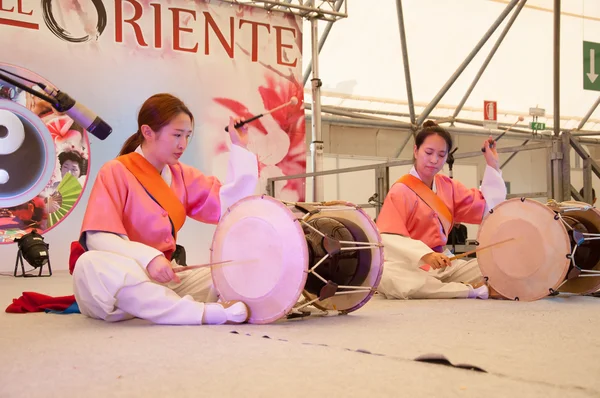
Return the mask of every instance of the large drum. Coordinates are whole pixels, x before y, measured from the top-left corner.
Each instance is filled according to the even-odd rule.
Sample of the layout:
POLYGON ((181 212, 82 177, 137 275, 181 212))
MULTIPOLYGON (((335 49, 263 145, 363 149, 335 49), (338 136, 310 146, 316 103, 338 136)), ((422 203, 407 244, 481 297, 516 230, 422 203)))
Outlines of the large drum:
POLYGON ((600 240, 600 213, 589 205, 579 202, 549 202, 545 205, 533 200, 522 198, 514 198, 501 203, 485 216, 479 230, 477 242, 483 247, 507 240, 507 242, 477 252, 478 262, 482 273, 492 288, 507 299, 529 301, 536 300, 559 291, 572 293, 583 294, 594 292, 600 288, 600 240))
POLYGON ((248 197, 237 202, 226 211, 216 228, 211 248, 211 262, 231 261, 221 265, 213 266, 212 275, 214 286, 223 300, 241 300, 249 306, 251 312, 249 322, 260 324, 269 323, 285 317, 302 316, 310 313, 303 309, 311 305, 321 310, 330 310, 347 313, 357 310, 369 301, 379 283, 383 269, 383 245, 375 224, 363 210, 347 202, 315 203, 286 203, 265 195, 248 197))

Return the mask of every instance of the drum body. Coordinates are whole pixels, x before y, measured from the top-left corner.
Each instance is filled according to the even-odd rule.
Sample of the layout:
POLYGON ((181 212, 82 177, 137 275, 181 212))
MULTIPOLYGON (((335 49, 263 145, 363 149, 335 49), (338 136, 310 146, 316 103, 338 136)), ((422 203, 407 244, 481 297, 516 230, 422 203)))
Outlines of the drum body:
POLYGON ((572 250, 572 259, 569 271, 568 278, 559 289, 560 292, 564 292, 580 294, 587 294, 595 292, 600 288, 600 266, 600 212, 595 208, 586 203, 569 201, 558 204, 558 211, 563 221, 567 226, 569 233, 572 250), (579 267, 582 272, 576 272, 579 267))
POLYGON ((512 300, 533 301, 558 291, 578 293, 586 293, 597 290, 600 284, 600 278, 572 278, 573 264, 597 270, 600 257, 596 241, 584 242, 578 246, 576 242, 580 236, 575 231, 600 231, 600 214, 594 209, 589 209, 588 205, 577 202, 570 202, 567 206, 553 202, 543 204, 530 199, 514 198, 501 203, 488 213, 483 220, 478 233, 477 242, 482 247, 509 239, 513 239, 477 253, 478 263, 482 273, 491 287, 504 297, 512 300))
POLYGON ((241 300, 250 307, 250 323, 270 323, 298 311, 298 300, 304 296, 310 304, 322 309, 338 310, 345 313, 354 311, 364 305, 370 299, 379 283, 383 269, 383 249, 380 236, 374 223, 364 211, 347 202, 317 204, 301 203, 285 203, 268 196, 249 196, 237 202, 226 211, 216 228, 211 247, 211 262, 232 261, 221 266, 213 266, 212 275, 214 286, 223 300, 241 300))

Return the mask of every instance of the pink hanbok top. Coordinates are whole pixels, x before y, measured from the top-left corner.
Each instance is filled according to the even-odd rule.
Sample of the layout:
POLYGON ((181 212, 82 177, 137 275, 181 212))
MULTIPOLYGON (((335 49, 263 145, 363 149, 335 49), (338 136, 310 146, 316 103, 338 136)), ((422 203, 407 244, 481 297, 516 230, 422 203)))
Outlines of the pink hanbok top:
MULTIPOLYGON (((437 213, 430 207, 412 190, 402 183, 396 183, 392 187, 385 199, 376 223, 380 232, 389 235, 384 236, 386 243, 386 261, 401 261, 409 263, 416 267, 423 265, 421 258, 432 251, 443 252, 443 247, 447 243, 449 231, 444 230, 437 213)), ((487 165, 480 190, 466 188, 463 184, 444 175, 439 174, 435 176, 432 189, 449 209, 454 223, 480 224, 485 213, 506 198, 506 187, 500 173, 487 165)), ((410 173, 420 179, 414 167, 410 173)))
MULTIPOLYGON (((176 247, 177 232, 183 225, 186 216, 181 217, 181 222, 172 222, 167 211, 158 204, 123 163, 116 159, 108 162, 100 168, 91 192, 83 222, 79 241, 72 244, 69 265, 72 273, 78 258, 87 249, 86 242, 86 233, 94 233, 96 243, 100 242, 102 246, 110 246, 111 250, 136 258, 144 267, 156 252, 163 253, 169 260, 176 247), (103 240, 102 233, 109 233, 121 236, 124 241, 103 240), (136 246, 137 252, 131 250, 127 241, 140 243, 144 246, 136 246)), ((255 192, 258 176, 258 167, 256 155, 243 148, 232 144, 227 180, 224 185, 215 177, 205 175, 197 169, 178 162, 174 165, 167 165, 159 174, 166 184, 164 189, 171 189, 185 211, 185 215, 201 222, 212 224, 217 224, 224 210, 238 200, 255 192)), ((139 146, 136 152, 144 156, 139 146)))

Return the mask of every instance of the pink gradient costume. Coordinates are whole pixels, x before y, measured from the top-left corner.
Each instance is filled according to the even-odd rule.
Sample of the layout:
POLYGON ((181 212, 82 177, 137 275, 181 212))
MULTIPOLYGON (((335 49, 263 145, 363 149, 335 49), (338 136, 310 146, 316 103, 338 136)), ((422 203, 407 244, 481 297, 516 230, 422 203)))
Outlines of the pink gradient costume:
MULTIPOLYGON (((383 276, 378 291, 388 298, 467 298, 471 287, 465 285, 482 277, 476 260, 467 261, 459 260, 453 261, 451 266, 437 270, 432 269, 421 260, 423 256, 434 251, 443 252, 443 247, 447 242, 450 227, 445 229, 439 215, 412 190, 404 184, 396 183, 390 189, 377 220, 377 225, 382 235, 385 259, 383 276)), ((500 173, 487 165, 480 190, 467 188, 459 182, 439 174, 435 176, 432 189, 450 211, 453 221, 474 224, 480 224, 485 213, 506 198, 506 188, 500 173)), ((414 167, 409 173, 420 179, 414 167)), ((446 256, 452 256, 451 252, 445 251, 446 256)))
MULTIPOLYGON (((164 324, 202 324, 204 303, 215 300, 209 268, 180 273, 181 283, 160 284, 151 280, 146 271, 147 266, 156 256, 163 255, 170 260, 176 245, 177 232, 182 226, 186 216, 205 223, 216 224, 224 210, 237 201, 254 193, 258 179, 258 168, 256 155, 236 145, 231 145, 227 182, 223 185, 214 177, 207 177, 194 168, 178 163, 172 166, 165 166, 158 180, 175 195, 177 204, 167 211, 154 200, 134 175, 118 160, 109 161, 100 170, 91 193, 81 231, 81 244, 87 251, 77 259, 73 273, 75 297, 83 314, 108 321, 118 321, 137 317, 164 324)), ((143 157, 143 150, 139 146, 135 152, 143 157)))

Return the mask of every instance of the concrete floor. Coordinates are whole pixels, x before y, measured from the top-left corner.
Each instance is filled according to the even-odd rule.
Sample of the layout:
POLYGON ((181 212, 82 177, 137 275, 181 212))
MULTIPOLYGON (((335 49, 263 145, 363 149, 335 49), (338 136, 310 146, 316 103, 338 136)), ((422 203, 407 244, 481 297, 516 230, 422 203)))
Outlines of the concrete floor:
MULTIPOLYGON (((255 397, 304 397, 315 394, 333 396, 486 397, 600 397, 600 344, 596 335, 600 329, 600 299, 590 297, 560 296, 533 302, 458 300, 387 301, 377 295, 363 308, 349 315, 286 320, 267 325, 179 326, 159 326, 140 320, 111 324, 77 315, 29 314, 0 314, 0 397, 196 397, 209 395, 255 397), (468 364, 484 369, 486 373, 414 361, 423 354, 442 354, 454 364, 468 364)), ((34 291, 51 295, 72 295, 69 273, 57 272, 50 279, 0 277, 0 304, 6 306, 24 291, 34 291)))

